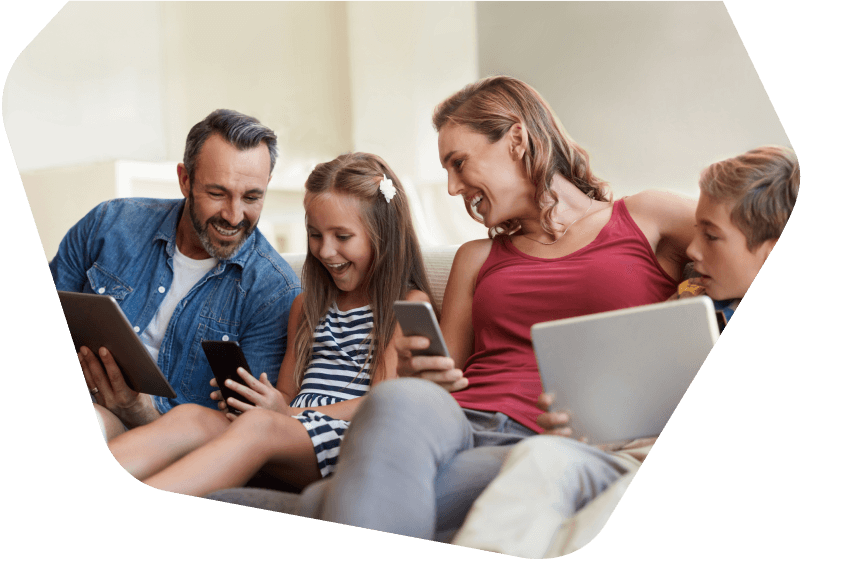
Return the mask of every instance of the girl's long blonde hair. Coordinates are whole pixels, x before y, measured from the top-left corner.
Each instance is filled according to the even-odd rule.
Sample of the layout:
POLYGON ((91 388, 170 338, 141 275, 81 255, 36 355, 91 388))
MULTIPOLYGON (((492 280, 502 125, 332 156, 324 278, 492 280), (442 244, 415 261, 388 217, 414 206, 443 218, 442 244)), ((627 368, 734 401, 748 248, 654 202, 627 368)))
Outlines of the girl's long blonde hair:
MULTIPOLYGON (((367 361, 372 369, 370 379, 384 363, 384 354, 391 341, 396 323, 393 307, 393 301, 404 300, 408 292, 414 289, 422 290, 433 303, 433 297, 410 213, 408 200, 400 181, 384 160, 375 155, 366 153, 348 153, 328 162, 317 165, 305 182, 305 209, 314 196, 321 194, 334 194, 350 196, 360 201, 360 217, 370 239, 373 258, 367 273, 367 291, 374 321, 367 361), (384 176, 392 180, 397 193, 388 203, 381 191, 379 185, 384 176)), ((337 298, 339 291, 329 273, 319 260, 308 251, 301 275, 303 294, 303 316, 295 337, 296 358, 295 381, 300 385, 312 355, 313 331, 337 298)))

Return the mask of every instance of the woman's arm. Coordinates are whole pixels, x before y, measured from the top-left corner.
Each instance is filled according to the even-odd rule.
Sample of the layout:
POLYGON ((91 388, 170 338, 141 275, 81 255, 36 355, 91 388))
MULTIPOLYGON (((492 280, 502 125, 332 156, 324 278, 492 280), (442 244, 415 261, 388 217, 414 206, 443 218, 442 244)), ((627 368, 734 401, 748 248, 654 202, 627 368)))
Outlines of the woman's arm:
POLYGON ((440 326, 451 357, 429 356, 412 356, 411 350, 427 348, 428 339, 420 336, 400 337, 396 342, 399 375, 419 377, 439 384, 449 391, 464 389, 468 384, 462 373, 462 368, 473 351, 474 343, 474 334, 472 326, 472 299, 475 283, 480 269, 489 254, 493 240, 486 239, 468 242, 460 247, 455 256, 448 280, 444 297, 440 326))
POLYGON ((686 249, 693 239, 696 231, 695 220, 696 200, 683 197, 667 192, 649 190, 627 198, 625 202, 630 214, 649 242, 663 269, 676 280, 681 280, 683 267, 689 260, 686 255, 686 249))
POLYGON ((486 260, 493 242, 490 238, 465 243, 458 250, 453 261, 445 291, 440 324, 443 335, 456 368, 463 368, 473 351, 474 343, 474 334, 472 324, 472 308, 475 285, 480 269, 486 260))

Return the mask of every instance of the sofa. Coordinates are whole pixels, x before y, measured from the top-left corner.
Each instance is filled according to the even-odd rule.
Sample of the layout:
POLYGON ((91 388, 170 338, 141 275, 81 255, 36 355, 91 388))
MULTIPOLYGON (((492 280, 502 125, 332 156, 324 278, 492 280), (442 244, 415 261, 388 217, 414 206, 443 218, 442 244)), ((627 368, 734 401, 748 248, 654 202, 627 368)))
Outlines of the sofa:
MULTIPOLYGON (((641 443, 612 452, 621 468, 622 476, 572 516, 564 516, 558 489, 558 466, 542 445, 518 446, 507 459, 501 473, 476 502, 461 529, 453 536, 444 538, 448 543, 528 558, 546 558, 560 556, 574 551, 588 543, 602 528, 632 479, 651 445, 641 443), (507 526, 494 524, 503 513, 509 496, 518 492, 534 495, 534 500, 527 504, 527 512, 519 515, 527 520, 507 526)), ((441 308, 447 280, 458 246, 423 246, 423 257, 437 308, 441 308)), ((245 503, 270 509, 288 511, 287 506, 270 495, 260 497, 259 493, 245 503)), ((306 254, 282 254, 298 274, 301 270, 306 254)))
MULTIPOLYGON (((500 474, 478 499, 460 530, 452 536, 439 538, 444 542, 470 548, 527 558, 550 558, 563 556, 578 550, 592 541, 604 527, 634 477, 640 464, 639 460, 625 461, 625 474, 572 516, 563 516, 558 501, 559 468, 544 449, 521 446, 517 446, 508 458, 500 474), (511 525, 497 525, 493 523, 511 509, 514 513, 511 525), (517 513, 517 504, 530 505, 527 511, 517 513), (528 465, 533 465, 533 473, 518 473, 516 469, 528 469, 528 465), (523 503, 518 503, 517 497, 525 497, 523 503)), ((449 273, 458 246, 423 246, 423 255, 437 308, 441 307, 449 273)), ((300 274, 306 254, 282 254, 296 272, 300 274)), ((292 490, 280 487, 261 477, 251 482, 248 486, 292 490)))

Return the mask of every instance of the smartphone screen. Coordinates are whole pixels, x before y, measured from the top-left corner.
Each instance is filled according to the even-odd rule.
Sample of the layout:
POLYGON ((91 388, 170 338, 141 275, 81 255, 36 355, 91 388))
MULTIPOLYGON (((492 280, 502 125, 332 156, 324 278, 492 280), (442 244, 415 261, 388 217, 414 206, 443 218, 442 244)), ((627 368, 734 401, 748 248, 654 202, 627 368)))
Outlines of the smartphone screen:
MULTIPOLYGON (((234 341, 202 341, 202 347, 215 377, 225 402, 230 398, 234 398, 248 404, 253 404, 240 394, 225 386, 225 380, 230 379, 241 384, 245 384, 244 380, 237 374, 237 368, 241 367, 253 374, 238 343, 234 341)), ((228 403, 228 408, 234 411, 239 412, 234 409, 228 403)))
POLYGON ((426 302, 404 301, 396 301, 393 306, 398 321, 405 336, 417 335, 429 338, 430 344, 426 350, 418 350, 411 352, 415 356, 422 355, 450 357, 448 350, 431 304, 426 302))

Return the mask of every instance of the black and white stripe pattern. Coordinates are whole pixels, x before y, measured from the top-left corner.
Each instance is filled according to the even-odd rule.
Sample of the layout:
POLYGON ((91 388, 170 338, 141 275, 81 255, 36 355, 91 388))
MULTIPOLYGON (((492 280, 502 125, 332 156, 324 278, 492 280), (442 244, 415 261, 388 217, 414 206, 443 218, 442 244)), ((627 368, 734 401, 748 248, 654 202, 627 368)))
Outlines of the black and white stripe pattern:
MULTIPOLYGON (((313 334, 313 353, 298 394, 289 406, 297 408, 313 408, 356 398, 369 391, 370 369, 367 361, 373 326, 372 307, 366 306, 342 312, 333 304, 326 315, 318 324, 313 334)), ((334 419, 316 410, 306 410, 296 417, 307 429, 313 443, 322 477, 327 476, 334 471, 341 441, 348 426, 348 421, 334 419)))

